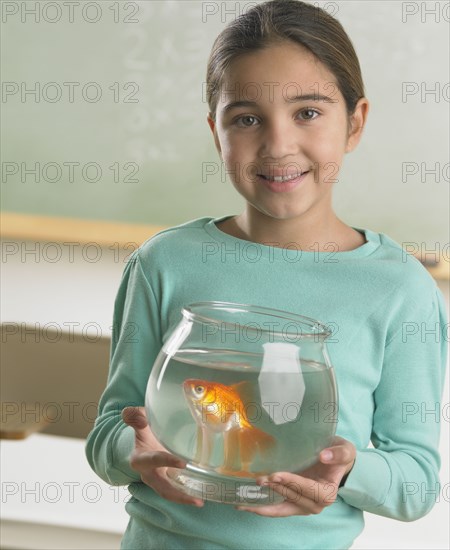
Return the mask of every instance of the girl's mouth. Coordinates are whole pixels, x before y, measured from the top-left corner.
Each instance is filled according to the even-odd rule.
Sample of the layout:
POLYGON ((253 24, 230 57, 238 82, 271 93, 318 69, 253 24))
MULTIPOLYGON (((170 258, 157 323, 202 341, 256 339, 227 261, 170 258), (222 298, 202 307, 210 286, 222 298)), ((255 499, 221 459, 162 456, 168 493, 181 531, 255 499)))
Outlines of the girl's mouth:
POLYGON ((303 181, 309 172, 308 170, 304 172, 288 176, 270 176, 270 177, 260 174, 257 175, 257 179, 267 188, 273 192, 285 192, 293 190, 299 184, 303 181))

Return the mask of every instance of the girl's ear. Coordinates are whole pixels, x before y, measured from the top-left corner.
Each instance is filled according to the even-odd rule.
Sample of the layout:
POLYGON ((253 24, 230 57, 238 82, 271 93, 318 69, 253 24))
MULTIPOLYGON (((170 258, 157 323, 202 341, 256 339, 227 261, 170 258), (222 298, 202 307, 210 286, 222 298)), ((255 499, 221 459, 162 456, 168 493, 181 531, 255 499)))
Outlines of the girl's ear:
POLYGON ((358 144, 361 138, 364 127, 365 126, 369 109, 369 103, 367 99, 363 97, 358 102, 355 108, 354 113, 350 116, 349 125, 349 129, 348 133, 347 144, 345 151, 346 153, 350 152, 354 150, 358 144))
POLYGON ((222 158, 221 152, 221 148, 217 133, 216 126, 216 124, 210 112, 208 112, 207 117, 207 121, 210 127, 213 134, 214 138, 215 145, 220 157, 222 158))

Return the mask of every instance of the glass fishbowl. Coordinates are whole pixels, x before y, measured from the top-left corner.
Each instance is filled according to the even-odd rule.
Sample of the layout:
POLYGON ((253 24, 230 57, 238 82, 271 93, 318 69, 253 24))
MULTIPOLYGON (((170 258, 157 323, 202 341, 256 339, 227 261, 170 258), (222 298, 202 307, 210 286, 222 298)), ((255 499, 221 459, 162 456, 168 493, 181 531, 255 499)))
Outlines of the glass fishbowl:
POLYGON ((334 372, 327 353, 325 341, 331 333, 321 322, 294 313, 258 306, 214 301, 193 303, 182 308, 182 318, 165 343, 156 359, 147 385, 145 405, 149 424, 155 436, 166 449, 187 462, 185 470, 169 469, 170 482, 187 494, 207 500, 238 505, 265 505, 283 501, 283 496, 269 488, 256 483, 257 477, 279 471, 300 472, 315 463, 321 450, 332 444, 337 425, 338 399, 334 372))

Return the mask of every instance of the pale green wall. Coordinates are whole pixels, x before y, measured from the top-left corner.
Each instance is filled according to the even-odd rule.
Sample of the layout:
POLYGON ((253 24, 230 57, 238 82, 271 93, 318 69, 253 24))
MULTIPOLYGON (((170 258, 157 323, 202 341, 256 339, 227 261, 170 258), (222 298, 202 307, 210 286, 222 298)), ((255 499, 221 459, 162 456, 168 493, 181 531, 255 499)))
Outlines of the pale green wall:
MULTIPOLYGON (((19 173, 2 179, 3 210, 29 213, 171 225, 206 215, 216 216, 240 212, 244 203, 227 178, 212 175, 202 182, 202 163, 219 163, 206 119, 207 107, 203 95, 207 59, 215 37, 225 24, 256 2, 145 1, 140 3, 104 1, 96 3, 103 9, 98 23, 84 21, 80 6, 74 10, 75 21, 71 24, 66 6, 59 21, 51 24, 43 19, 55 17, 55 9, 40 14, 40 23, 28 14, 24 23, 22 3, 32 8, 37 2, 3 2, 3 12, 6 4, 19 6, 19 13, 3 17, 2 61, 4 82, 41 83, 40 103, 29 96, 23 103, 19 94, 2 97, 3 169, 6 162, 25 162, 28 168, 36 163, 94 162, 100 165, 104 174, 97 184, 84 180, 78 166, 74 183, 70 183, 66 166, 61 181, 36 183, 31 175, 22 184, 19 173), (117 104, 109 87, 115 83, 137 82, 139 103, 123 103, 124 90, 117 104), (138 164, 138 183, 125 183, 123 171, 116 184, 109 166, 131 162, 138 164), (97 104, 84 101, 81 94, 82 85, 96 81, 104 94, 97 104), (64 92, 61 100, 55 103, 46 102, 42 94, 45 83, 57 82, 64 92), (73 103, 69 103, 66 82, 79 82, 73 103), (127 15, 138 22, 123 22, 127 15)), ((443 88, 448 81, 448 13, 422 14, 422 2, 354 1, 318 2, 339 19, 351 37, 359 56, 371 108, 363 139, 357 150, 347 157, 335 191, 338 215, 350 224, 388 233, 396 240, 435 243, 448 243, 448 172, 443 171, 448 158, 448 101, 443 88), (402 168, 405 162, 440 166, 440 178, 420 173, 402 182, 402 168), (402 86, 409 81, 420 90, 440 86, 439 96, 417 94, 402 100, 402 86), (419 13, 406 15, 404 6, 416 7, 419 13)), ((93 8, 86 13, 91 20, 96 14, 93 8)))
MULTIPOLYGON (((121 23, 114 23, 113 2, 98 2, 102 9, 102 17, 96 24, 83 21, 81 8, 74 12, 74 23, 69 23, 67 7, 58 23, 47 23, 42 16, 55 17, 56 9, 41 13, 41 21, 36 23, 33 16, 27 15, 25 24, 21 22, 21 12, 8 16, 4 26, 3 77, 5 82, 27 83, 27 88, 39 81, 41 90, 38 104, 30 94, 23 103, 20 93, 4 96, 4 127, 3 161, 19 164, 18 174, 3 174, 3 209, 28 213, 161 224, 173 224, 190 218, 239 211, 242 202, 228 182, 217 176, 202 181, 202 163, 218 163, 218 157, 206 119, 207 105, 202 96, 207 57, 215 36, 223 26, 220 19, 202 23, 202 2, 153 2, 121 4, 118 13, 121 23), (25 182, 21 181, 23 161, 28 168, 53 162, 61 166, 62 178, 57 182, 35 181, 35 175, 25 175, 25 182), (96 82, 102 91, 102 98, 94 104, 84 100, 80 89, 89 82, 96 82), (130 161, 139 168, 136 183, 124 181, 133 171, 132 165, 119 173, 119 182, 114 182, 114 172, 109 167, 117 163, 122 167, 130 161), (91 167, 83 178, 82 167, 91 161, 102 168, 102 177, 94 184, 96 170, 91 167), (139 103, 126 103, 122 100, 136 89, 136 84, 123 91, 123 85, 128 82, 138 83, 139 91, 128 99, 138 99, 139 103), (56 82, 62 91, 62 99, 54 103, 45 101, 45 97, 53 97, 58 88, 45 84, 56 82), (69 169, 63 162, 78 162, 73 183, 69 181, 69 169), (74 88, 74 103, 69 102, 69 87, 63 82, 79 82, 80 86, 74 88), (120 102, 114 102, 114 92, 108 88, 115 82, 120 84, 120 102), (122 22, 127 16, 140 22, 122 22), (139 12, 133 17, 133 6, 139 6, 139 12)), ((58 172, 49 167, 48 179, 53 179, 58 172)), ((87 18, 94 18, 96 12, 94 8, 87 12, 87 18)), ((85 90, 94 97, 96 89, 92 86, 85 90)), ((26 2, 31 9, 35 2, 26 2)))

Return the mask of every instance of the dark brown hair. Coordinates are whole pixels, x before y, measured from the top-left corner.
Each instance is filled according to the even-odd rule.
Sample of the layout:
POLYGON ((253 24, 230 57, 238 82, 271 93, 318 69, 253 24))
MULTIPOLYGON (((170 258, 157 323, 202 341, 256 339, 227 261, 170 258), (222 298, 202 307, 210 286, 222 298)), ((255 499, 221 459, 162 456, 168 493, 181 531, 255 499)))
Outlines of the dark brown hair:
POLYGON ((352 114, 359 99, 365 96, 364 87, 359 61, 351 41, 339 21, 320 8, 299 0, 272 0, 257 5, 228 24, 215 40, 209 58, 207 68, 207 100, 211 116, 215 120, 217 106, 225 72, 232 62, 240 56, 263 49, 273 44, 288 40, 297 43, 310 51, 336 78, 338 87, 345 100, 348 116, 352 114))

